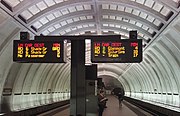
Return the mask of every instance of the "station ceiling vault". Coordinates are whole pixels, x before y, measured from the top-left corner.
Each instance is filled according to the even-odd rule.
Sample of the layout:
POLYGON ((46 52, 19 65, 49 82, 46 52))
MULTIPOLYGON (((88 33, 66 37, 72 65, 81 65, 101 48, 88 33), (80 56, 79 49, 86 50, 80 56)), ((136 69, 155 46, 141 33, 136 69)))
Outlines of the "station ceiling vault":
MULTIPOLYGON (((31 35, 31 40, 36 35, 97 35, 120 34, 122 39, 129 39, 129 31, 133 30, 137 30, 138 34, 138 39, 143 39, 143 61, 138 64, 131 64, 127 63, 119 64, 98 64, 98 76, 108 76, 116 78, 120 81, 126 92, 126 95, 138 98, 143 98, 151 101, 155 100, 161 103, 170 104, 173 106, 179 106, 180 101, 178 97, 180 92, 180 81, 179 77, 180 73, 180 38, 180 21, 179 17, 180 7, 180 0, 0 0, 0 77, 1 81, 0 94, 8 94, 3 92, 4 89, 9 88, 14 92, 14 97, 11 98, 12 110, 17 110, 23 108, 31 107, 34 105, 39 105, 40 103, 34 103, 19 107, 17 104, 25 101, 16 101, 20 97, 15 95, 23 95, 23 93, 45 93, 49 91, 59 94, 62 92, 67 93, 69 92, 70 66, 70 52, 71 48, 69 42, 67 49, 68 51, 67 56, 69 59, 67 64, 21 64, 13 63, 12 58, 12 41, 19 38, 19 31, 28 31, 31 35), (172 99, 168 96, 162 100, 156 99, 157 95, 152 100, 147 96, 154 93, 160 95, 164 93, 170 93, 173 95, 172 99)), ((87 41, 86 56, 86 62, 90 64, 90 43, 87 41)), ((54 96, 55 101, 59 100, 58 95, 54 96)), ((35 98, 28 97, 33 101, 35 98)), ((43 100, 46 96, 41 96, 43 100)), ((46 100, 41 103, 48 102, 46 100)))
MULTIPOLYGON (((95 34, 120 34, 122 37, 122 39, 129 39, 129 31, 134 30, 138 30, 138 38, 143 40, 143 44, 144 48, 150 44, 167 26, 178 15, 179 9, 179 0, 110 0, 112 1, 106 0, 1 0, 1 5, 2 9, 6 12, 16 21, 26 29, 31 32, 35 35, 72 35, 95 34)), ((87 52, 87 60, 90 61, 90 53, 87 52)), ((89 51, 90 47, 86 49, 89 51)))

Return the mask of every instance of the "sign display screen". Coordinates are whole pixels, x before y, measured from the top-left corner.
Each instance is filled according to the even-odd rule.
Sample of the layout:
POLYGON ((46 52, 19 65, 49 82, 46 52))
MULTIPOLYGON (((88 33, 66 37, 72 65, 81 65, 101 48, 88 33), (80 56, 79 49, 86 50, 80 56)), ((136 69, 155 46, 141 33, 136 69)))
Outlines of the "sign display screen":
POLYGON ((35 63, 63 63, 64 61, 64 52, 63 54, 64 45, 63 41, 54 41, 36 40, 14 40, 13 51, 13 61, 18 62, 35 63))
POLYGON ((140 39, 105 39, 101 38, 99 39, 95 39, 91 40, 91 59, 92 63, 105 63, 103 62, 112 63, 137 63, 142 61, 142 40, 140 39))

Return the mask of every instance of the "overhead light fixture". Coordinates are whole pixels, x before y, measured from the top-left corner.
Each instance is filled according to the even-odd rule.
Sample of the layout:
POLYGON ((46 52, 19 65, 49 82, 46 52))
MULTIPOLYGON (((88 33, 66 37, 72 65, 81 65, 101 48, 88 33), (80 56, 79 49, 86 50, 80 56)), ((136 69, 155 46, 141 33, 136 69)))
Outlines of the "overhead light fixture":
POLYGON ((88 44, 92 43, 91 42, 91 40, 89 39, 85 39, 85 43, 88 44))
POLYGON ((5 114, 5 113, 0 113, 0 116, 6 115, 5 114))

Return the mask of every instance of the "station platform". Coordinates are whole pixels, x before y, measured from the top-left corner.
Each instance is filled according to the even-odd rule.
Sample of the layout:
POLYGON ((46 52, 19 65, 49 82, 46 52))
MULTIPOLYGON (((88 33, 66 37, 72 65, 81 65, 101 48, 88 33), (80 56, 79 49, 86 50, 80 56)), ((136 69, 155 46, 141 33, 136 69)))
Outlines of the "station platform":
POLYGON ((53 115, 54 116, 70 116, 70 109, 68 108, 60 112, 53 115))
POLYGON ((107 104, 107 108, 104 110, 103 115, 104 116, 137 116, 137 114, 135 113, 125 105, 123 103, 121 108, 120 106, 119 108, 119 103, 118 99, 114 96, 107 96, 108 99, 107 104))
MULTIPOLYGON (((121 108, 120 106, 119 108, 119 103, 117 98, 114 96, 107 96, 108 99, 107 104, 107 108, 104 110, 103 115, 104 116, 139 116, 124 104, 126 102, 124 101, 121 108)), ((58 113, 58 109, 55 109, 53 114, 52 112, 51 114, 53 116, 68 116, 70 115, 70 111, 69 107, 63 110, 60 110, 58 113)), ((45 116, 50 115, 47 113, 45 114, 37 115, 40 116, 45 116)), ((98 112, 97 115, 98 116, 98 112)))

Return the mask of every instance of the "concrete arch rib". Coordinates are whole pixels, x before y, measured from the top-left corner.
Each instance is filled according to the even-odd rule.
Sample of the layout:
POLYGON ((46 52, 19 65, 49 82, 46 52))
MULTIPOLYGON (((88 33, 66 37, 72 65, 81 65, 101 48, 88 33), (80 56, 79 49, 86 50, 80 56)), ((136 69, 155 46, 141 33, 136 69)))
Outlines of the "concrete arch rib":
POLYGON ((62 92, 61 93, 59 97, 59 100, 63 100, 67 98, 65 97, 68 91, 65 90, 67 89, 68 90, 69 87, 70 89, 70 84, 68 88, 66 85, 68 85, 66 83, 68 79, 69 77, 70 79, 70 73, 69 75, 70 71, 70 66, 69 65, 65 65, 67 66, 63 68, 62 72, 58 75, 57 76, 59 77, 55 86, 54 86, 56 91, 62 92))
POLYGON ((14 62, 11 66, 7 75, 7 77, 6 81, 4 85, 4 88, 9 88, 13 89, 14 84, 16 79, 17 76, 18 78, 18 72, 20 71, 22 64, 15 63, 14 62))
POLYGON ((68 82, 68 81, 70 78, 70 72, 69 74, 70 70, 70 66, 66 72, 65 72, 63 76, 65 77, 64 84, 62 90, 63 88, 63 91, 67 93, 70 88, 70 85, 66 83, 71 83, 69 82, 71 81, 68 82))
POLYGON ((50 72, 48 73, 47 78, 44 85, 43 90, 44 91, 48 92, 47 93, 44 97, 45 97, 46 103, 52 103, 54 101, 53 96, 55 94, 55 90, 54 92, 52 87, 53 85, 52 86, 54 79, 59 78, 57 79, 63 80, 63 76, 61 79, 60 77, 55 75, 60 70, 56 70, 60 67, 58 66, 61 65, 61 69, 62 68, 67 66, 64 64, 54 64, 57 65, 52 67, 50 72))
MULTIPOLYGON (((61 86, 59 86, 59 89, 63 89, 61 90, 65 93, 67 93, 70 88, 70 85, 67 84, 69 79, 70 79, 70 74, 71 76, 70 71, 70 67, 67 67, 65 72, 64 70, 64 74, 63 72, 61 76, 64 77, 64 82, 63 80, 61 86)), ((59 81, 60 81, 60 80, 59 79, 59 81)), ((69 82, 70 84, 70 81, 69 82)))
POLYGON ((154 56, 152 58, 156 59, 158 61, 156 62, 158 67, 160 67, 162 74, 166 76, 167 80, 169 80, 169 82, 171 82, 171 85, 173 89, 171 91, 174 93, 178 93, 177 83, 176 78, 175 80, 172 72, 171 69, 170 71, 168 66, 165 62, 164 64, 163 62, 162 58, 163 60, 162 56, 158 55, 157 56, 157 52, 156 54, 154 50, 154 53, 152 48, 152 52, 150 49, 149 51, 149 55, 154 56), (171 80, 170 79, 171 77, 171 80))
MULTIPOLYGON (((159 77, 158 79, 157 76, 155 72, 154 71, 154 70, 151 65, 148 61, 147 58, 145 62, 143 62, 145 67, 143 68, 148 68, 148 71, 150 75, 149 78, 151 78, 153 83, 154 83, 154 88, 151 92, 155 93, 154 92, 156 88, 157 92, 158 92, 162 91, 162 85, 160 84, 162 84, 160 80, 159 81, 159 77)), ((145 58, 144 57, 144 59, 145 59, 145 58)))
POLYGON ((37 99, 42 95, 37 93, 40 91, 38 91, 38 87, 40 82, 43 77, 41 76, 45 69, 48 65, 49 64, 40 64, 39 68, 37 70, 35 76, 34 74, 34 79, 32 80, 32 84, 30 90, 32 98, 31 99, 33 100, 33 104, 35 104, 32 106, 37 106, 41 105, 40 100, 41 99, 37 99))
MULTIPOLYGON (((174 12, 177 12, 178 10, 179 3, 174 2, 176 1, 166 0, 152 0, 159 3, 164 6, 165 6, 169 9, 174 12)), ((135 3, 131 3, 134 4, 138 4, 136 1, 135 3)), ((134 1, 129 1, 132 2, 134 1)), ((116 1, 118 0, 114 0, 116 1)))
POLYGON ((146 83, 143 78, 143 74, 142 74, 140 69, 138 67, 134 67, 137 65, 133 65, 131 69, 129 70, 132 70, 132 74, 134 74, 138 81, 140 87, 139 90, 135 90, 138 92, 141 92, 143 90, 141 89, 146 89, 147 88, 145 83, 146 83))
MULTIPOLYGON (((73 6, 75 6, 83 4, 85 5, 85 4, 89 5, 87 4, 92 4, 92 1, 88 0, 75 0, 77 1, 73 0, 68 0, 68 1, 53 5, 45 9, 31 17, 30 19, 26 20, 26 22, 27 24, 32 22, 33 21, 38 20, 42 17, 47 15, 48 14, 52 13, 58 10, 59 10, 73 6)), ((21 12, 25 10, 27 8, 23 8, 21 12)))
MULTIPOLYGON (((29 7, 34 5, 35 4, 39 3, 40 2, 44 0, 22 0, 24 1, 20 1, 22 2, 16 6, 12 8, 12 10, 14 13, 15 14, 21 13, 23 11, 27 8, 29 8, 29 7)), ((63 2, 64 6, 66 4, 70 4, 71 1, 71 4, 73 0, 69 0, 67 1, 63 1, 58 3, 58 4, 62 4, 63 2)), ((78 0, 80 1, 82 1, 82 0, 78 0)), ((79 1, 77 0, 75 0, 77 1, 79 1)))
POLYGON ((131 74, 130 74, 126 72, 126 73, 122 75, 125 79, 126 78, 127 83, 128 82, 130 90, 130 93, 133 93, 135 90, 134 82, 133 81, 131 77, 132 77, 131 74))
POLYGON ((144 85, 148 87, 146 88, 143 87, 141 92, 140 90, 140 93, 138 93, 134 94, 140 98, 140 99, 151 100, 152 99, 151 96, 152 98, 151 93, 152 92, 154 91, 153 81, 152 83, 153 78, 152 80, 148 75, 150 74, 148 74, 146 69, 144 69, 142 64, 138 64, 140 65, 134 65, 134 67, 132 68, 137 69, 137 68, 141 70, 138 70, 142 73, 142 77, 141 77, 143 81, 144 79, 144 85))
POLYGON ((48 92, 48 91, 50 88, 52 93, 53 91, 52 90, 48 85, 52 83, 52 79, 53 81, 55 77, 53 76, 52 76, 55 72, 57 69, 59 65, 60 64, 54 64, 51 68, 51 69, 46 76, 47 76, 47 77, 44 83, 42 90, 44 92, 48 92))
POLYGON ((65 100, 70 99, 70 95, 69 97, 70 93, 70 76, 71 74, 70 73, 66 73, 65 77, 66 77, 63 88, 64 94, 65 95, 63 95, 65 100))
POLYGON ((45 80, 43 84, 42 91, 44 95, 44 91, 46 94, 45 95, 46 105, 48 103, 52 103, 53 102, 51 98, 51 95, 53 91, 52 92, 52 88, 49 87, 48 84, 52 84, 52 82, 55 77, 52 77, 53 72, 54 73, 58 66, 58 64, 54 64, 48 72, 48 74, 46 76, 45 80))
POLYGON ((165 38, 164 39, 165 41, 160 40, 159 42, 161 42, 164 47, 164 49, 165 47, 167 51, 171 54, 178 65, 180 68, 180 58, 179 60, 180 54, 180 49, 178 47, 180 46, 176 46, 172 41, 172 40, 165 38))
POLYGON ((64 70, 68 68, 66 67, 69 67, 69 64, 63 64, 62 66, 56 69, 56 74, 55 72, 53 76, 55 77, 53 81, 51 82, 53 83, 48 85, 51 89, 53 92, 58 93, 58 95, 53 94, 52 97, 53 97, 53 101, 58 101, 62 100, 62 96, 61 95, 62 89, 57 89, 56 87, 59 83, 60 79, 62 82, 64 79, 65 78, 61 76, 64 70))
POLYGON ((157 71, 155 72, 159 73, 159 77, 162 82, 163 88, 166 88, 166 90, 169 94, 169 92, 173 92, 174 91, 173 86, 175 85, 173 85, 171 80, 167 74, 168 73, 164 71, 164 67, 161 66, 164 64, 162 64, 160 59, 158 57, 154 57, 157 56, 155 54, 151 54, 152 52, 152 50, 150 54, 148 50, 147 54, 150 58, 151 57, 154 62, 151 61, 152 64, 153 62, 154 68, 155 66, 157 71))
MULTIPOLYGON (((102 21, 102 23, 107 24, 112 24, 119 25, 120 24, 124 26, 129 28, 133 28, 148 36, 148 37, 152 39, 153 38, 153 34, 152 34, 147 31, 146 31, 143 29, 133 24, 128 23, 123 21, 113 21, 113 22, 110 20, 105 20, 107 21, 102 21)), ((110 26, 109 28, 111 28, 110 26)), ((113 26, 112 28, 114 28, 113 26)))
POLYGON ((173 94, 177 94, 179 95, 180 89, 178 88, 180 88, 179 84, 180 86, 180 81, 178 77, 179 74, 180 76, 180 72, 179 71, 175 71, 177 70, 177 66, 174 61, 173 58, 171 60, 172 55, 171 57, 167 57, 169 56, 164 54, 168 54, 170 53, 166 53, 168 52, 161 47, 163 46, 158 45, 152 48, 155 50, 152 50, 157 52, 155 52, 157 55, 161 60, 161 63, 162 61, 164 67, 171 72, 172 76, 168 77, 171 81, 172 83, 174 79, 175 83, 172 84, 174 84, 173 88, 176 84, 178 86, 172 90, 174 91, 171 92, 175 92, 177 93, 173 93, 171 96, 164 96, 164 98, 162 102, 166 104, 169 104, 179 107, 179 100, 180 102, 179 96, 174 95, 173 94), (177 91, 176 89, 177 87, 177 91))
POLYGON ((177 13, 178 9, 179 3, 174 2, 176 1, 164 0, 153 0, 153 1, 161 3, 162 5, 168 7, 171 11, 175 12, 176 11, 177 13))
POLYGON ((142 86, 141 91, 142 92, 150 91, 150 85, 151 87, 149 80, 150 79, 147 79, 144 73, 145 73, 144 70, 139 66, 141 65, 133 65, 132 69, 133 68, 136 72, 142 73, 140 74, 141 76, 140 75, 141 81, 139 82, 142 82, 142 86))
POLYGON ((132 77, 133 77, 135 81, 134 82, 135 88, 135 92, 139 92, 141 89, 142 88, 142 84, 140 80, 140 75, 137 73, 139 72, 137 72, 132 68, 130 72, 129 72, 132 77))
POLYGON ((26 103, 26 99, 24 99, 24 96, 22 92, 24 82, 28 73, 29 69, 31 68, 32 64, 23 64, 20 69, 16 77, 14 78, 16 78, 13 86, 12 93, 14 93, 12 96, 11 106, 11 110, 14 111, 21 109, 25 109, 26 108, 26 104, 24 103, 26 103))
MULTIPOLYGON (((176 67, 176 66, 170 63, 170 61, 166 58, 168 57, 165 57, 163 52, 161 52, 163 51, 158 48, 161 46, 156 47, 158 46, 154 46, 153 49, 153 50, 157 56, 161 59, 161 63, 162 62, 164 67, 168 70, 170 70, 167 72, 172 72, 170 73, 174 76, 171 77, 170 75, 170 78, 174 78, 177 85, 179 85, 180 84, 177 77, 178 77, 178 75, 176 71, 175 73, 176 67)), ((179 88, 178 90, 178 94, 180 92, 179 88)))
POLYGON ((38 85, 38 89, 37 87, 38 91, 38 93, 42 93, 47 91, 43 91, 44 84, 47 78, 47 76, 53 67, 53 65, 52 64, 48 64, 44 69, 42 74, 41 75, 42 78, 41 79, 38 85))
MULTIPOLYGON (((67 24, 67 25, 60 27, 62 28, 57 29, 50 33, 50 35, 56 34, 62 31, 64 31, 68 29, 76 28, 77 28, 77 26, 87 25, 91 24, 95 25, 94 21, 96 20, 93 19, 87 19, 89 20, 85 20, 71 23, 72 24, 67 24)), ((92 26, 88 28, 94 27, 95 26, 92 26)), ((69 33, 71 32, 66 32, 69 33)), ((78 29, 76 29, 76 30, 77 30, 78 29)))
POLYGON ((33 65, 31 64, 23 64, 20 69, 16 78, 13 88, 14 93, 17 94, 21 94, 22 92, 22 90, 23 84, 25 80, 29 70, 30 70, 31 66, 33 65))
POLYGON ((48 65, 49 64, 40 64, 39 68, 37 70, 35 76, 34 74, 34 79, 32 81, 31 90, 30 88, 31 93, 38 93, 39 92, 37 88, 38 88, 38 85, 41 80, 42 77, 43 79, 42 74, 43 74, 45 69, 48 65))
MULTIPOLYGON (((163 92, 167 92, 169 88, 170 90, 171 88, 169 84, 170 83, 166 81, 168 80, 164 79, 166 77, 163 77, 162 73, 156 63, 156 61, 152 60, 152 57, 147 54, 146 55, 147 59, 146 59, 149 64, 151 64, 151 68, 155 75, 152 77, 156 78, 156 81, 157 79, 160 85, 159 89, 160 88, 162 89, 158 90, 158 92, 163 93, 163 92)), ((154 92, 156 92, 155 90, 154 92)))
MULTIPOLYGON (((95 31, 96 30, 96 26, 92 27, 86 27, 82 28, 72 31, 65 33, 67 35, 74 35, 82 32, 91 31, 95 31)), ((52 35, 57 34, 53 32, 53 33, 49 35, 52 35)))
MULTIPOLYGON (((104 26, 102 26, 102 30, 113 31, 115 31, 124 33, 128 35, 129 33, 129 31, 124 29, 113 27, 106 26, 108 27, 104 26)), ((144 40, 145 42, 146 44, 147 42, 147 40, 142 37, 138 35, 137 34, 137 38, 140 39, 144 40)), ((128 39, 129 37, 124 36, 124 37, 128 39)), ((122 36, 124 35, 120 35, 122 36)))
POLYGON ((61 92, 66 92, 67 87, 65 87, 66 83, 65 83, 68 77, 67 76, 69 72, 70 74, 70 67, 67 65, 62 72, 61 75, 58 76, 63 78, 62 79, 58 79, 57 86, 56 84, 57 89, 61 90, 61 92))
POLYGON ((121 75, 124 70, 117 66, 118 65, 108 64, 101 64, 103 65, 99 65, 98 68, 98 72, 112 72, 117 75, 117 77, 118 80, 121 80, 121 82, 124 86, 124 89, 128 88, 126 86, 128 85, 123 83, 127 82, 123 80, 123 78, 118 77, 120 75, 121 75))
MULTIPOLYGON (((70 95, 69 97, 70 93, 70 68, 68 68, 62 76, 64 77, 64 79, 61 84, 62 85, 58 84, 60 85, 57 85, 57 89, 60 90, 62 90, 61 96, 61 100, 64 100, 69 99, 70 95)), ((59 79, 58 81, 60 82, 62 80, 59 79)))
POLYGON ((107 71, 98 71, 98 77, 101 76, 105 76, 106 75, 111 77, 116 78, 119 80, 123 87, 126 92, 125 88, 128 88, 126 86, 128 85, 125 83, 126 82, 121 79, 123 78, 120 79, 118 75, 116 73, 107 71))
POLYGON ((52 91, 55 92, 61 92, 61 90, 58 90, 55 88, 58 80, 60 79, 59 73, 63 73, 62 72, 67 66, 68 68, 70 64, 68 63, 63 65, 61 66, 63 67, 58 67, 53 74, 52 77, 54 77, 54 78, 51 84, 47 85, 50 87, 48 88, 52 88, 52 91))
POLYGON ((122 80, 122 83, 124 83, 124 88, 126 96, 128 91, 129 94, 131 90, 130 85, 126 78, 122 76, 121 76, 118 78, 122 80))
POLYGON ((15 63, 10 63, 10 66, 7 65, 7 66, 9 69, 7 73, 7 74, 4 75, 5 80, 6 79, 4 83, 4 87, 3 85, 3 81, 1 79, 2 86, 1 84, 2 88, 0 88, 2 93, 1 96, 2 99, 5 99, 0 102, 3 104, 9 104, 2 107, 7 108, 5 109, 10 110, 15 111, 15 110, 20 108, 20 104, 18 107, 18 104, 19 100, 14 98, 15 94, 14 96, 14 88, 13 88, 18 77, 19 73, 22 65, 15 63), (10 96, 4 96, 4 94, 3 89, 7 89, 5 88, 10 88, 12 91, 12 95, 10 96), (7 101, 9 102, 6 102, 7 101))
POLYGON ((64 80, 61 78, 64 78, 60 76, 60 75, 64 69, 66 69, 67 66, 68 68, 70 64, 68 63, 65 64, 61 66, 63 67, 58 67, 53 74, 52 77, 54 77, 54 78, 51 84, 49 83, 48 87, 49 85, 49 89, 50 87, 52 91, 56 93, 56 94, 51 95, 53 96, 53 101, 55 102, 56 101, 60 101, 61 99, 60 92, 63 90, 59 89, 56 89, 56 84, 57 86, 58 81, 62 79, 62 81, 64 80))
POLYGON ((143 91, 144 92, 149 92, 153 90, 154 88, 152 83, 152 79, 150 79, 148 75, 150 75, 146 72, 148 71, 144 69, 142 64, 137 65, 135 66, 138 67, 141 71, 142 75, 143 73, 143 78, 147 84, 147 90, 143 91))
MULTIPOLYGON (((58 33, 62 31, 66 31, 64 30, 69 29, 72 27, 77 27, 79 25, 83 26, 82 25, 94 24, 95 20, 93 19, 86 19, 88 20, 84 20, 75 22, 65 25, 58 29, 57 29, 50 33, 50 35, 58 33)), ((46 28, 43 28, 45 29, 40 31, 44 31, 46 28)), ((41 33, 43 32, 39 32, 41 33)))
MULTIPOLYGON (((135 70, 131 69, 130 70, 132 71, 126 72, 125 76, 126 75, 127 76, 127 80, 131 82, 131 88, 132 86, 131 91, 133 93, 135 93, 140 90, 141 86, 141 84, 138 77, 137 78, 137 73, 133 71, 135 70)), ((124 76, 124 75, 123 74, 123 76, 124 76)))
MULTIPOLYGON (((126 33, 126 29, 125 31, 122 29, 116 27, 112 27, 106 26, 108 27, 102 27, 102 30, 115 31, 120 31, 120 32, 128 34, 129 32, 126 33)), ((147 43, 147 39, 144 38, 138 35, 137 38, 140 39, 144 40, 145 43, 147 43)), ((146 35, 146 30, 145 32, 144 30, 145 33, 141 32, 142 31, 137 29, 138 31, 142 33, 146 35)), ((148 32, 149 35, 147 35, 148 38, 152 38, 152 34, 151 36, 148 32)), ((129 27, 131 26, 124 25, 122 26, 129 27)), ((110 24, 110 23, 109 22, 109 24, 110 24)))
MULTIPOLYGON (((94 27, 95 28, 91 28, 87 27, 89 28, 82 28, 75 31, 72 31, 68 33, 65 34, 68 35, 74 35, 80 33, 84 33, 88 31, 93 32, 97 29, 94 27)), ((128 39, 130 38, 124 35, 122 35, 120 36, 126 39, 128 39)), ((106 34, 107 34, 111 35, 115 33, 107 32, 106 34)), ((116 32, 120 31, 120 29, 118 30, 117 28, 116 30, 112 30, 113 32, 118 31, 116 32)), ((138 38, 144 39, 143 38, 138 36, 138 38)), ((102 30, 103 31, 105 31, 103 30, 108 31, 110 30, 104 30, 106 29, 102 30)), ((95 31, 95 33, 96 33, 96 32, 95 31)), ((128 33, 127 32, 127 34, 128 34, 128 33)), ((145 43, 146 43, 146 42, 145 41, 145 43)))
POLYGON ((149 79, 150 84, 151 86, 150 91, 145 91, 148 92, 153 92, 155 87, 156 87, 156 84, 154 79, 150 77, 152 77, 152 76, 150 72, 149 71, 149 67, 146 67, 146 65, 143 61, 140 65, 140 66, 145 73, 143 73, 147 76, 144 76, 148 79, 149 79))
POLYGON ((67 95, 66 99, 70 99, 70 85, 70 80, 71 74, 69 72, 69 75, 68 73, 66 77, 68 77, 66 81, 66 83, 65 87, 67 87, 69 87, 69 88, 67 88, 66 95, 67 93, 67 95))
POLYGON ((48 101, 46 101, 46 94, 43 94, 43 86, 47 77, 47 76, 53 65, 52 64, 48 64, 44 69, 40 76, 41 79, 39 81, 37 85, 37 88, 36 88, 39 95, 38 96, 38 101, 40 102, 40 106, 41 105, 48 103, 48 101))
POLYGON ((53 85, 52 83, 51 88, 54 90, 52 91, 58 92, 62 92, 62 90, 61 89, 57 89, 56 87, 59 83, 59 80, 63 80, 63 77, 60 78, 60 77, 62 74, 63 70, 67 68, 69 66, 65 65, 64 65, 60 68, 59 68, 56 74, 57 75, 53 75, 57 78, 54 79, 57 81, 53 81, 53 85))
POLYGON ((62 92, 64 92, 63 88, 64 84, 64 82, 66 79, 64 78, 67 78, 63 76, 64 74, 70 72, 70 68, 69 70, 70 66, 68 65, 63 65, 65 66, 61 69, 60 70, 59 72, 61 72, 56 75, 58 78, 57 77, 57 81, 54 86, 55 87, 53 87, 55 91, 62 92), (60 79, 60 77, 61 77, 61 78, 60 79))
MULTIPOLYGON (((157 33, 160 29, 161 28, 152 23, 147 20, 145 20, 145 19, 140 17, 136 15, 134 15, 130 13, 119 11, 112 10, 114 11, 110 10, 102 10, 101 13, 102 11, 102 15, 116 16, 120 17, 119 16, 123 18, 125 18, 135 21, 147 26, 148 27, 152 29, 157 33)), ((101 19, 102 21, 105 19, 101 19)), ((111 20, 114 21, 116 20, 111 20)))
POLYGON ((98 71, 102 71, 105 70, 113 72, 117 74, 117 75, 121 75, 124 70, 123 70, 120 68, 114 65, 108 64, 101 64, 103 65, 98 65, 98 71))
MULTIPOLYGON (((68 21, 66 20, 71 19, 83 16, 92 16, 95 14, 91 12, 93 11, 87 11, 89 10, 85 11, 87 10, 83 11, 80 11, 67 14, 54 19, 45 24, 35 31, 40 32, 38 31, 42 32, 42 30, 46 30, 45 29, 54 25, 63 21, 68 21)), ((35 22, 32 22, 32 24, 27 24, 30 25, 31 25, 35 22)))
POLYGON ((34 79, 35 75, 37 72, 36 73, 37 70, 40 66, 40 64, 32 64, 31 68, 29 69, 24 82, 23 86, 22 93, 30 93, 30 88, 32 84, 32 82, 34 79))
POLYGON ((37 70, 40 66, 40 64, 32 64, 31 69, 30 67, 25 78, 22 88, 22 92, 23 96, 21 100, 23 103, 23 108, 27 108, 35 106, 34 105, 34 101, 33 100, 35 99, 31 97, 30 92, 30 88, 31 90, 32 83, 35 77, 35 75, 37 72, 36 73, 37 70))
POLYGON ((104 4, 114 4, 128 7, 142 11, 148 14, 149 15, 153 16, 154 17, 159 20, 165 24, 167 23, 166 20, 167 22, 167 18, 158 12, 150 8, 136 2, 131 1, 127 0, 120 0, 122 1, 116 0, 110 0, 112 1, 106 0, 99 0, 99 3, 104 4))
POLYGON ((130 72, 134 75, 132 75, 135 79, 136 80, 138 81, 134 81, 135 88, 136 90, 132 93, 130 94, 135 95, 133 96, 140 99, 144 99, 143 93, 149 91, 150 91, 148 87, 148 85, 151 86, 149 84, 151 83, 148 83, 147 79, 145 79, 144 75, 143 77, 143 72, 142 71, 137 65, 133 65, 130 69, 131 71, 130 72))
MULTIPOLYGON (((79 29, 66 33, 66 35, 73 35, 84 32, 89 31, 95 31, 96 29, 96 27, 85 27, 87 28, 83 28, 79 29)), ((119 32, 119 31, 123 33, 129 34, 130 33, 126 30, 118 28, 113 28, 109 29, 108 27, 102 27, 102 31, 105 30, 112 31, 116 32, 115 31, 119 32)), ((138 38, 144 40, 145 43, 147 43, 147 40, 142 37, 138 35, 138 38)), ((122 35, 121 36, 127 39, 129 39, 129 37, 122 35)), ((58 34, 54 32, 51 34, 50 35, 58 34)), ((111 34, 113 33, 108 33, 111 34)))
MULTIPOLYGON (((147 68, 145 68, 144 64, 146 63, 143 63, 144 61, 143 62, 137 65, 134 65, 132 68, 135 66, 136 68, 135 67, 136 71, 138 67, 140 71, 141 72, 143 77, 141 78, 147 79, 144 81, 149 83, 146 85, 150 85, 146 88, 149 88, 145 91, 143 92, 149 92, 154 90, 154 85, 155 87, 154 80, 150 78, 150 75, 147 68)), ((128 71, 124 73, 123 76, 126 77, 126 73, 130 72, 130 70, 131 68, 127 70, 128 71)))
POLYGON ((180 28, 179 24, 178 26, 179 22, 178 21, 176 25, 174 25, 174 27, 168 30, 166 34, 163 35, 165 36, 161 36, 171 42, 179 51, 180 49, 180 43, 179 38, 176 38, 179 36, 180 32, 179 28, 180 28))
MULTIPOLYGON (((180 80, 178 78, 180 74, 180 72, 179 71, 175 71, 180 68, 178 65, 178 64, 174 58, 173 59, 172 52, 167 50, 165 50, 167 49, 163 47, 165 46, 163 46, 159 43, 156 44, 158 45, 154 47, 158 53, 158 54, 162 54, 161 55, 165 60, 165 62, 169 65, 169 69, 173 71, 174 77, 175 78, 176 78, 177 83, 178 81, 178 85, 179 87, 177 88, 180 88, 179 84, 180 86, 180 80), (161 49, 161 47, 163 49, 163 53, 161 49)), ((179 91, 180 93, 180 90, 178 90, 179 91)))
MULTIPOLYGON (((129 31, 124 29, 113 27, 106 26, 108 27, 103 26, 102 29, 103 30, 111 31, 115 31, 124 33, 128 35, 129 33, 129 31)), ((145 43, 147 43, 147 40, 144 38, 138 35, 137 38, 140 39, 144 40, 145 43)), ((152 38, 151 36, 150 38, 152 38)), ((129 37, 128 36, 128 38, 129 38, 129 37)))
POLYGON ((123 70, 124 71, 132 64, 128 63, 122 63, 124 64, 118 63, 109 63, 109 65, 112 65, 117 67, 118 68, 123 70))

